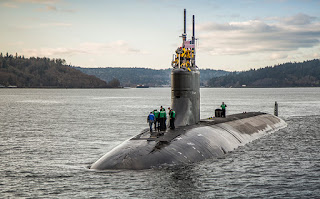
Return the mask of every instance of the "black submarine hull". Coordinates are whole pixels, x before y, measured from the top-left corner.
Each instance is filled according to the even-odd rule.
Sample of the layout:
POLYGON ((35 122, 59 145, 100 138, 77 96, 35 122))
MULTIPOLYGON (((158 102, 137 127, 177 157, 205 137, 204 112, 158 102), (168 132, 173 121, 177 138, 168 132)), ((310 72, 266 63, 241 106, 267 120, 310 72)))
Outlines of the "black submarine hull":
POLYGON ((226 118, 217 118, 201 120, 198 124, 176 128, 175 130, 169 130, 162 136, 156 138, 150 137, 150 133, 147 129, 138 135, 127 140, 106 154, 93 164, 90 169, 102 170, 111 169, 134 169, 138 170, 143 169, 157 168, 164 166, 187 164, 201 161, 207 159, 221 157, 240 146, 244 145, 263 136, 274 132, 287 126, 286 122, 276 116, 259 112, 251 112, 247 113, 231 115, 226 118))

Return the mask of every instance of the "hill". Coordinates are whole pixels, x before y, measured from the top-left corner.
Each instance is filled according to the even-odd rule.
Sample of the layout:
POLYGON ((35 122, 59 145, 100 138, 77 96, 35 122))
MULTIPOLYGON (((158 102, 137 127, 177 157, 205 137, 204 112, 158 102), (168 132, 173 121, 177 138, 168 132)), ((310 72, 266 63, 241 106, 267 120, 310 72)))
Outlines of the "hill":
POLYGON ((107 83, 101 80, 96 77, 85 74, 80 71, 73 68, 69 66, 65 65, 65 60, 61 59, 54 59, 34 57, 28 58, 21 57, 9 55, 3 56, 1 52, 0 59, 0 84, 4 86, 15 86, 24 88, 29 87, 44 88, 48 87, 71 88, 99 88, 108 87, 107 83))
POLYGON ((225 76, 212 78, 208 83, 209 86, 214 87, 244 87, 242 86, 251 87, 320 87, 320 60, 318 59, 311 60, 297 63, 287 63, 276 65, 272 67, 270 66, 256 70, 252 69, 248 71, 240 72, 234 72, 229 74, 225 76))
MULTIPOLYGON (((113 67, 105 68, 87 68, 75 67, 84 73, 95 76, 105 81, 109 81, 114 78, 119 79, 122 86, 135 86, 141 84, 151 86, 156 86, 171 85, 171 69, 163 69, 159 70, 144 68, 111 68, 113 67)), ((228 74, 229 72, 221 70, 200 69, 200 79, 201 85, 207 85, 207 81, 214 77, 222 76, 228 74)))

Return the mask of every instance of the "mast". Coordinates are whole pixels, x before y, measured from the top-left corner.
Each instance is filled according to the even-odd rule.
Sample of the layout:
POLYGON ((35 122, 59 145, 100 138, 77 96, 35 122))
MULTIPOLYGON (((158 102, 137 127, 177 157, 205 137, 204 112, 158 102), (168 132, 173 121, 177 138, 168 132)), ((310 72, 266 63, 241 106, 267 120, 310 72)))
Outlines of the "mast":
POLYGON ((195 15, 193 15, 193 19, 192 28, 192 44, 195 44, 195 15))
POLYGON ((186 9, 184 9, 184 31, 182 35, 183 42, 182 46, 184 47, 184 42, 185 42, 187 37, 186 30, 186 9))
POLYGON ((191 59, 191 66, 196 67, 196 64, 195 59, 196 55, 195 40, 195 15, 193 15, 192 30, 192 44, 193 46, 192 51, 193 51, 191 59))

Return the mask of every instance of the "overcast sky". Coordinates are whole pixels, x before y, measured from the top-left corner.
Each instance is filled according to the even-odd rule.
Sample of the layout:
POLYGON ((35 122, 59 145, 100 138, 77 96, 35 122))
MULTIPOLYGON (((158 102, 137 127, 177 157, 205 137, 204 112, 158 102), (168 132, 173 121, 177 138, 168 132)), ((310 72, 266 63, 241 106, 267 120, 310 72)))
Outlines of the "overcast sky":
POLYGON ((197 52, 197 64, 199 68, 206 68, 239 71, 275 65, 280 63, 300 61, 320 58, 320 0, 165 0, 0 0, 0 52, 14 54, 39 57, 62 58, 73 65, 84 67, 142 67, 158 69, 169 68, 173 54, 177 47, 181 46, 181 40, 180 36, 183 30, 183 9, 187 8, 188 37, 191 37, 191 23, 193 13, 196 18, 196 35, 198 39, 197 52))

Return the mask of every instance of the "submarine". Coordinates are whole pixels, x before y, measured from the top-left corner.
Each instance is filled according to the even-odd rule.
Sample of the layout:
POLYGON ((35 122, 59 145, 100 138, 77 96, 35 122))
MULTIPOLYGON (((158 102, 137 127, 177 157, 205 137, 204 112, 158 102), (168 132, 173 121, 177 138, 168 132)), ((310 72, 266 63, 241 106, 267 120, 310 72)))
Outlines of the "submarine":
POLYGON ((182 46, 178 47, 173 56, 171 76, 171 108, 176 111, 175 130, 168 129, 158 136, 157 132, 150 133, 149 128, 143 130, 137 135, 125 141, 107 153, 91 165, 89 169, 100 170, 119 170, 123 169, 132 170, 138 170, 186 164, 190 164, 212 158, 217 158, 222 157, 229 152, 235 149, 261 137, 275 132, 287 126, 287 123, 275 115, 259 112, 251 112, 235 114, 224 117, 213 117, 200 120, 200 72, 196 65, 195 30, 195 18, 193 14, 192 27, 192 36, 191 40, 187 40, 186 27, 186 10, 184 10, 184 32, 182 35, 182 46))

